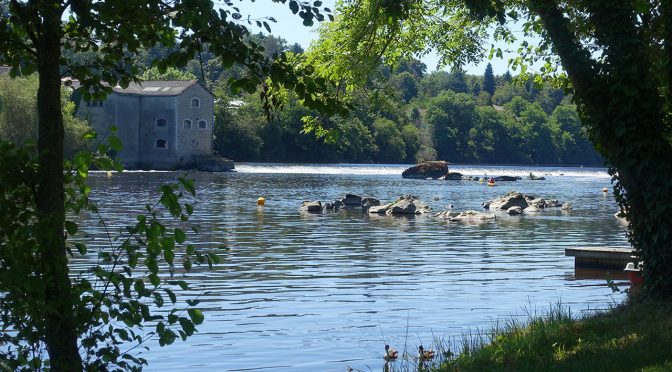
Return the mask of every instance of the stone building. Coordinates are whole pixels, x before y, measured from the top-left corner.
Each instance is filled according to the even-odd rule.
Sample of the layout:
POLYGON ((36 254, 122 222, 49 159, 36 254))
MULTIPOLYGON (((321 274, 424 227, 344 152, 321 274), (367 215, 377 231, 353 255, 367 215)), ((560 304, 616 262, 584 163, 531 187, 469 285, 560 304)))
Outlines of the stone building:
POLYGON ((140 84, 130 84, 127 88, 115 87, 103 102, 81 102, 77 112, 78 116, 90 120, 100 139, 110 135, 110 128, 115 126, 123 147, 116 155, 116 159, 129 169, 154 169, 167 170, 191 168, 202 168, 198 162, 213 162, 212 148, 214 117, 214 95, 196 80, 186 81, 145 81, 140 84))

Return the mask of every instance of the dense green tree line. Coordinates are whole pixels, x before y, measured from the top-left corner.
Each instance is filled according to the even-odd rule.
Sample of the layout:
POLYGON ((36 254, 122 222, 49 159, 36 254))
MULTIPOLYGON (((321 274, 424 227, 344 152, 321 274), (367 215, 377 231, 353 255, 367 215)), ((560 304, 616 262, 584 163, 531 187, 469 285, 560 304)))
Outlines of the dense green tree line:
MULTIPOLYGON (((313 133, 302 133, 304 115, 319 117, 319 113, 300 107, 296 99, 290 96, 283 110, 268 122, 256 95, 230 96, 223 75, 206 83, 213 87, 218 97, 216 108, 215 150, 221 155, 240 161, 407 163, 425 160, 441 159, 466 163, 501 163, 587 165, 603 165, 603 161, 590 143, 579 119, 576 108, 562 92, 548 85, 538 86, 531 82, 515 81, 509 75, 495 76, 489 64, 483 76, 469 75, 459 69, 427 73, 424 63, 412 59, 403 61, 393 68, 381 65, 370 78, 366 86, 360 87, 352 94, 350 115, 319 119, 325 126, 337 129, 338 136, 333 143, 316 141, 313 133)), ((281 39, 256 35, 275 52, 288 50, 287 43, 281 39)))

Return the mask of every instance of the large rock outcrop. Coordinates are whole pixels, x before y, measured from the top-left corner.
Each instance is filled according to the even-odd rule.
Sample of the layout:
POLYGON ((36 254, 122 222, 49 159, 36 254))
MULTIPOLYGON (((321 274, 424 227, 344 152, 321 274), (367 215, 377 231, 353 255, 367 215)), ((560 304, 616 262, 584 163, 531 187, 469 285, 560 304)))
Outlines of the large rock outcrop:
POLYGON ((409 168, 402 172, 402 178, 421 179, 425 179, 429 178, 433 179, 437 179, 445 176, 449 173, 448 169, 447 162, 443 161, 428 161, 409 168))

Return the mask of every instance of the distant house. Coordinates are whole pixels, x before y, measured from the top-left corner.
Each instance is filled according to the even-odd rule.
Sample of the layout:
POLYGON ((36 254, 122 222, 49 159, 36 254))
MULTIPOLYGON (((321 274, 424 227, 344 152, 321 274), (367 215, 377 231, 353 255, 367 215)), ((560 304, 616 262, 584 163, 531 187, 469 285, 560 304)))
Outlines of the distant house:
POLYGON ((214 95, 196 80, 187 81, 145 81, 140 84, 131 84, 127 88, 115 87, 103 102, 80 102, 77 115, 90 121, 100 138, 109 135, 111 127, 117 126, 116 135, 121 139, 123 148, 115 157, 126 167, 132 169, 160 169, 165 170, 193 168, 198 166, 199 161, 211 158, 214 120, 214 95))

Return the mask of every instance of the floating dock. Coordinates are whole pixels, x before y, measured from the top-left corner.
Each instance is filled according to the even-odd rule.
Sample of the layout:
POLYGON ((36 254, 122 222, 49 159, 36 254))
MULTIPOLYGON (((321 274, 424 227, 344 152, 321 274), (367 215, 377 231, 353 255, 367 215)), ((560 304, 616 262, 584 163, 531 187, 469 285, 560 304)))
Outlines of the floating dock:
POLYGON ((623 270, 628 262, 633 262, 633 252, 631 248, 623 247, 575 247, 575 248, 565 248, 565 256, 570 256, 575 257, 575 268, 615 269, 618 270, 623 270))

